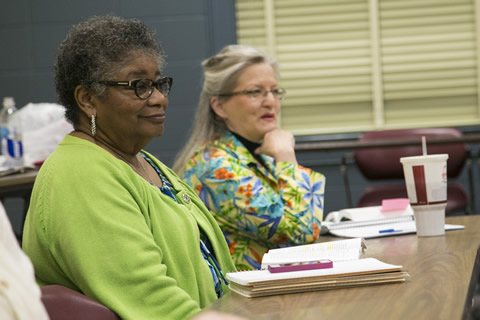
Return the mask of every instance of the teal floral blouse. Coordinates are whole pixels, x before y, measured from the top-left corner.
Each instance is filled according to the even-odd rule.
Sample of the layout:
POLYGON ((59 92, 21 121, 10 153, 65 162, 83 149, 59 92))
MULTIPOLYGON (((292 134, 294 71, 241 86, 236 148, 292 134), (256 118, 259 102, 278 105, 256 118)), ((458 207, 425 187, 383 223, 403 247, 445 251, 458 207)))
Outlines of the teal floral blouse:
POLYGON ((260 269, 262 256, 268 249, 315 242, 319 234, 323 213, 325 178, 322 174, 289 162, 275 162, 273 158, 261 154, 264 166, 258 161, 232 133, 228 133, 200 147, 194 154, 187 164, 183 178, 197 193, 215 217, 225 236, 234 262, 239 270, 260 269))

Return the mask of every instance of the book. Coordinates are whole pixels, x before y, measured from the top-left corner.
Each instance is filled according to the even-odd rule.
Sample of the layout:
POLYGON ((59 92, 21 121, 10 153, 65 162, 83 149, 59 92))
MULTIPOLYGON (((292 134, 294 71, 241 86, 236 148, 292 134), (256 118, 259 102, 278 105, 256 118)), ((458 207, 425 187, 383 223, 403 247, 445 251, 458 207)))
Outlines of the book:
POLYGON ((363 257, 366 248, 365 241, 361 238, 356 238, 284 248, 271 250, 262 258, 262 270, 231 272, 226 275, 231 290, 249 298, 281 294, 294 293, 369 285, 391 283, 398 283, 406 281, 408 274, 401 265, 394 265, 382 262, 376 259, 363 257), (331 260, 331 266, 324 268, 286 272, 272 272, 268 270, 269 266, 281 264, 316 260, 331 260))
POLYGON ((360 238, 356 238, 354 239, 350 239, 311 244, 274 249, 270 249, 262 258, 261 269, 266 269, 270 265, 276 265, 327 259, 333 261, 357 260, 364 256, 366 245, 364 239, 360 238))
POLYGON ((403 202, 401 206, 397 202, 404 199, 391 199, 383 201, 381 206, 362 207, 354 208, 349 208, 331 212, 324 218, 324 222, 337 223, 347 221, 365 221, 383 219, 400 217, 401 216, 413 216, 414 212, 407 199, 407 203, 403 202))
MULTIPOLYGON (((340 237, 349 238, 361 237, 365 239, 416 233, 416 228, 414 214, 410 204, 402 210, 394 210, 388 211, 382 210, 382 206, 378 206, 346 209, 329 213, 322 224, 321 229, 321 234, 329 234, 340 237)), ((457 225, 445 224, 445 231, 465 229, 463 225, 457 225)))

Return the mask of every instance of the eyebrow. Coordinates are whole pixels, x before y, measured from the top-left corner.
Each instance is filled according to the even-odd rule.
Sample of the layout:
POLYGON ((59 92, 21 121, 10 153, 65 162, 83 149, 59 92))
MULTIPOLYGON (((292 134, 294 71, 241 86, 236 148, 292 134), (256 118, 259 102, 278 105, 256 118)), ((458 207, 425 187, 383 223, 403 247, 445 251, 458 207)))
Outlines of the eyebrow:
MULTIPOLYGON (((252 87, 252 89, 248 89, 246 90, 261 89, 266 89, 266 87, 261 85, 247 85, 246 88, 252 87)), ((280 86, 277 84, 273 86, 270 89, 278 88, 280 86)))
MULTIPOLYGON (((145 71, 132 71, 127 74, 127 78, 131 76, 134 77, 140 77, 144 76, 149 72, 145 71)), ((155 76, 160 76, 160 71, 156 71, 155 74, 155 76)))

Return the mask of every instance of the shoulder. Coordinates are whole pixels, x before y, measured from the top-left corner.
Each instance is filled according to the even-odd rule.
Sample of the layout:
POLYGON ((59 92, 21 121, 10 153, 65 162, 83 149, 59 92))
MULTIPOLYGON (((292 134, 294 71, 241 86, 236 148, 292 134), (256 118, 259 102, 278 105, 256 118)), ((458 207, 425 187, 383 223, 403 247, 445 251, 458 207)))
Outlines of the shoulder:
POLYGON ((93 143, 79 138, 67 135, 63 141, 58 146, 52 154, 47 159, 46 163, 55 161, 63 163, 66 166, 73 164, 89 164, 98 162, 99 160, 108 159, 112 157, 107 151, 93 143))
POLYGON ((226 134, 220 135, 197 148, 192 158, 199 160, 205 161, 220 157, 227 157, 231 159, 235 159, 240 160, 250 157, 250 153, 238 139, 231 133, 227 132, 226 134))
POLYGON ((40 169, 37 179, 46 183, 56 181, 56 185, 60 185, 60 181, 64 181, 70 185, 77 184, 90 183, 94 182, 99 185, 108 184, 112 184, 114 180, 126 179, 131 180, 136 177, 124 162, 114 157, 107 151, 91 142, 75 137, 67 136, 58 146, 54 152, 50 155, 40 169))
POLYGON ((207 142, 197 147, 195 151, 192 154, 190 158, 187 163, 187 167, 190 167, 212 162, 217 162, 218 159, 224 157, 231 156, 231 150, 228 149, 225 144, 220 141, 215 139, 207 142))

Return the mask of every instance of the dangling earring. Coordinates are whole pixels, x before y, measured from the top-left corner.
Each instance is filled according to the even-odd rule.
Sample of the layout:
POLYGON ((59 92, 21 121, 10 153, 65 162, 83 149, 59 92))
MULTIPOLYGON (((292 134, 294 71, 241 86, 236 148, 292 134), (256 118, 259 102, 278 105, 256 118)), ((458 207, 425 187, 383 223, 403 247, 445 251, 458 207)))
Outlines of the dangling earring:
POLYGON ((95 136, 96 134, 96 128, 95 115, 92 115, 91 118, 91 132, 92 136, 95 136))

